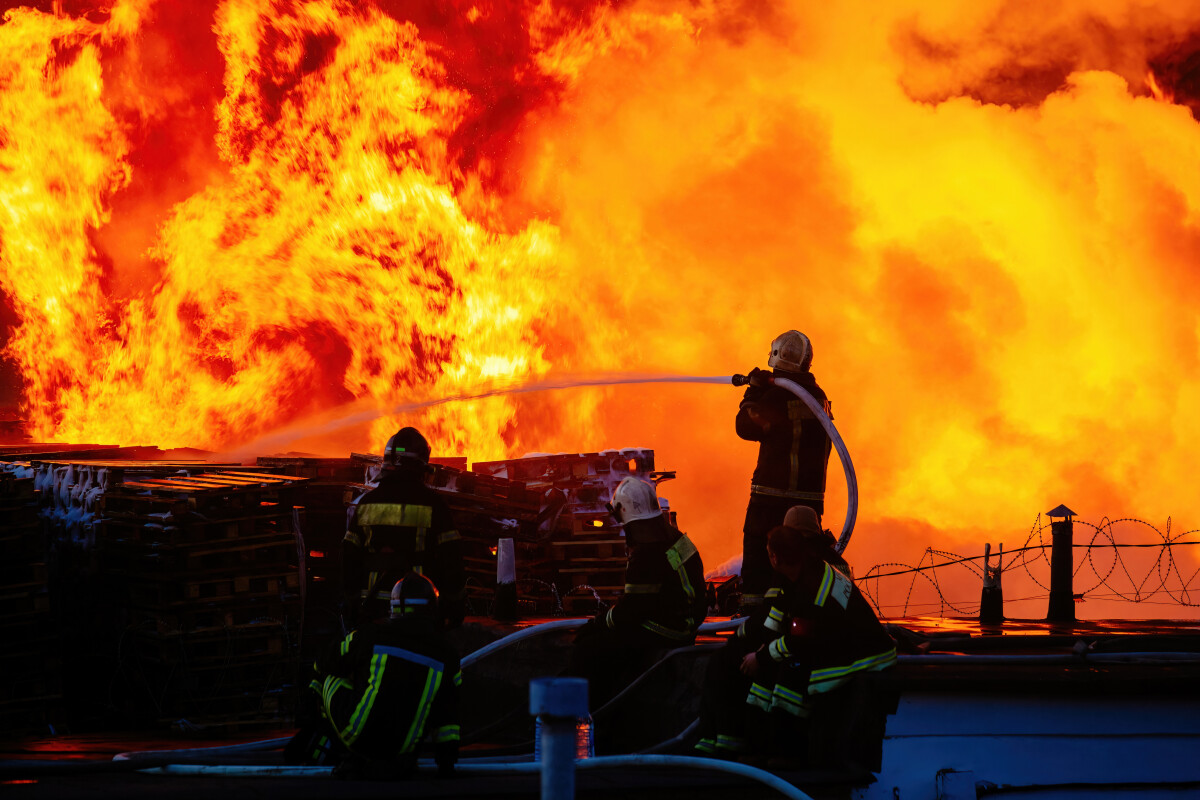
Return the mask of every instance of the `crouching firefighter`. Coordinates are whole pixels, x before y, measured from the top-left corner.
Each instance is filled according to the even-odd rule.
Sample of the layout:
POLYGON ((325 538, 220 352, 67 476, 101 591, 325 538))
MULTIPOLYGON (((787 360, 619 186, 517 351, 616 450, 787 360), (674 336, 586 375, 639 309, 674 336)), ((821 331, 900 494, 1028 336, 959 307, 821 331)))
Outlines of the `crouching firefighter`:
POLYGON ((415 771, 420 744, 429 733, 440 777, 453 776, 460 738, 458 703, 462 677, 457 653, 436 629, 438 593, 427 577, 411 572, 395 584, 390 596, 390 620, 380 624, 369 624, 353 632, 315 664, 307 698, 314 721, 299 731, 284 751, 290 763, 334 765, 339 776, 387 779, 401 777, 415 771))
POLYGON ((692 644, 707 611, 703 564, 698 551, 689 538, 671 525, 663 514, 653 484, 629 476, 618 485, 609 508, 614 520, 623 526, 628 552, 625 589, 615 605, 597 615, 578 631, 566 674, 588 678, 590 706, 597 709, 649 664, 647 660, 660 651, 692 644))
POLYGON ((377 487, 363 496, 354 508, 342 545, 343 617, 347 630, 361 623, 386 619, 391 585, 411 570, 429 577, 441 595, 440 614, 450 628, 463 622, 465 575, 460 536, 453 523, 451 512, 439 494, 424 483, 431 451, 426 439, 415 428, 405 427, 390 438, 385 447, 383 472, 377 487))
MULTIPOLYGON (((762 610, 746 619, 732 639, 710 660, 701 701, 700 740, 695 749, 708 755, 766 761, 771 768, 822 767, 828 759, 844 760, 841 755, 824 752, 815 731, 810 749, 808 720, 815 707, 835 708, 846 699, 842 690, 862 674, 886 669, 896 664, 896 647, 848 573, 847 564, 832 547, 833 538, 821 529, 814 510, 804 507, 789 517, 790 526, 779 526, 768 532, 767 553, 779 584, 768 591, 762 610)), ((846 730, 857 721, 844 720, 846 730)))

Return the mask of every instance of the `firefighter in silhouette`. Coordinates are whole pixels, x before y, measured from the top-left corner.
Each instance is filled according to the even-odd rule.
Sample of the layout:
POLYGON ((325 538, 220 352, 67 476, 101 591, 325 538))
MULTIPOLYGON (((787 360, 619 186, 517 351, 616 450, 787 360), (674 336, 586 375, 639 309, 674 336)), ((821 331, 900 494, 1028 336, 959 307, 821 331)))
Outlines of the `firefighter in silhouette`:
POLYGON ((383 473, 377 487, 363 496, 354 509, 342 544, 343 612, 348 629, 362 622, 386 619, 391 586, 410 570, 426 576, 436 585, 442 599, 440 606, 442 619, 452 628, 462 623, 464 612, 465 569, 460 547, 460 536, 453 523, 450 510, 437 492, 424 483, 431 450, 424 437, 415 429, 407 426, 390 438, 385 448, 383 473))
POLYGON ((602 705, 647 665, 650 657, 661 651, 691 644, 707 610, 703 565, 700 555, 688 537, 671 525, 663 514, 653 484, 629 476, 618 485, 609 508, 615 520, 623 526, 628 554, 624 591, 614 606, 597 615, 578 631, 570 656, 567 674, 589 679, 589 698, 593 709, 602 705))
MULTIPOLYGON (((806 507, 792 517, 793 527, 779 526, 768 533, 768 556, 779 583, 767 591, 767 602, 753 615, 746 618, 733 638, 710 659, 701 701, 700 740, 695 749, 707 755, 772 759, 768 766, 782 768, 806 766, 809 749, 806 720, 817 703, 841 700, 836 694, 861 673, 881 671, 897 663, 895 645, 844 567, 845 561, 832 545, 832 536, 820 527, 814 511, 806 507)), ((822 741, 814 735, 816 750, 821 753, 822 741)))
POLYGON ((827 468, 832 444, 822 425, 806 404, 790 392, 769 382, 771 377, 788 378, 808 391, 832 420, 830 403, 810 371, 813 353, 808 336, 791 329, 773 341, 768 362, 772 372, 754 368, 736 417, 736 433, 741 439, 759 442, 759 453, 743 530, 742 591, 742 613, 749 613, 763 602, 764 591, 772 584, 771 568, 767 557, 766 536, 770 530, 781 524, 788 509, 798 504, 812 508, 819 518, 823 513, 827 468))
POLYGON ((316 723, 300 730, 284 751, 288 761, 337 765, 335 774, 349 778, 385 779, 405 776, 415 770, 419 748, 428 733, 440 775, 446 778, 454 773, 460 738, 458 699, 462 677, 457 653, 438 631, 438 591, 427 577, 411 571, 391 589, 389 621, 368 624, 354 631, 315 663, 308 701, 317 708, 316 723))

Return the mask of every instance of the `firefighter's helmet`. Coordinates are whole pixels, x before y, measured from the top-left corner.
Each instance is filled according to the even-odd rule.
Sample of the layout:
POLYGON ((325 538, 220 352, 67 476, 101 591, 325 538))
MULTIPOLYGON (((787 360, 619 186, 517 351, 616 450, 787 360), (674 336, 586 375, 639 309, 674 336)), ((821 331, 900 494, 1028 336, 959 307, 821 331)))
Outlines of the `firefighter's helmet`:
POLYGON ((633 477, 625 477, 618 486, 609 505, 609 510, 618 523, 624 524, 637 520, 649 519, 660 516, 662 512, 654 486, 649 482, 633 477))
POLYGON ((768 361, 769 367, 790 372, 805 372, 809 370, 813 355, 811 342, 807 336, 797 330, 790 330, 780 335, 772 342, 771 351, 768 361))
POLYGON ((433 583, 424 575, 410 571, 405 577, 395 583, 391 593, 390 606, 390 619, 408 618, 416 616, 432 618, 436 616, 438 592, 433 583))
POLYGON ((428 464, 431 452, 430 446, 422 434, 413 427, 405 427, 392 436, 385 445, 384 460, 385 466, 393 467, 406 463, 415 463, 428 464))
POLYGON ((786 513, 783 522, 784 526, 798 530, 807 535, 824 536, 824 531, 820 524, 819 518, 815 510, 807 506, 799 505, 791 507, 786 513))

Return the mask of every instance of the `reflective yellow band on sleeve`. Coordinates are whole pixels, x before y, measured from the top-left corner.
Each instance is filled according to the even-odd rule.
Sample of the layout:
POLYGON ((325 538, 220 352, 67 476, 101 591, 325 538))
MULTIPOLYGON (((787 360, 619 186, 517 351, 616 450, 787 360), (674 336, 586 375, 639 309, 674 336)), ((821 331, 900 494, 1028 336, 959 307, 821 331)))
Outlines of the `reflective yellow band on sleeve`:
POLYGON ((662 587, 661 583, 655 584, 633 584, 627 583, 624 587, 624 594, 656 594, 660 591, 662 587))
POLYGON ((777 608, 773 607, 763 623, 763 627, 775 633, 782 633, 784 628, 783 613, 777 608))
POLYGON ((682 564, 698 552, 695 546, 686 535, 681 535, 677 541, 666 551, 666 555, 672 570, 678 570, 682 564))
POLYGON ((784 638, 781 637, 772 641, 768 647, 768 653, 773 660, 777 662, 785 660, 790 655, 784 638))
POLYGON ((359 504, 356 510, 356 519, 360 525, 382 525, 429 528, 432 524, 433 510, 431 506, 412 504, 382 503, 359 504))

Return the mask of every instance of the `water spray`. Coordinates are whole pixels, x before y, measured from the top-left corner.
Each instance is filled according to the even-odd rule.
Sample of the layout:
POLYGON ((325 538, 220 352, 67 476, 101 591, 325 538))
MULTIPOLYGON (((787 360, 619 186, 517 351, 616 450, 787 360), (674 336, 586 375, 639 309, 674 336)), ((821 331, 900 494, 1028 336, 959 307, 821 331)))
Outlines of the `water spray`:
POLYGON ((272 452, 299 438, 321 435, 355 425, 367 423, 384 416, 405 414, 449 403, 476 400, 496 396, 560 390, 576 388, 659 383, 692 383, 742 386, 755 382, 775 385, 792 393, 811 410, 829 436, 841 460, 847 484, 847 514, 836 547, 838 552, 844 551, 850 540, 857 514, 858 492, 856 475, 845 443, 823 408, 810 393, 791 380, 761 372, 752 379, 744 375, 690 376, 669 374, 601 373, 563 376, 525 383, 502 383, 482 386, 472 390, 437 398, 394 405, 383 409, 360 402, 345 405, 328 413, 309 418, 264 436, 222 456, 240 460, 260 452, 272 452))
POLYGON ((589 387, 660 383, 690 383, 729 384, 730 376, 684 376, 667 374, 611 373, 575 374, 525 383, 500 383, 480 386, 472 390, 436 398, 399 404, 381 408, 363 401, 349 403, 330 411, 315 415, 277 430, 230 451, 224 452, 220 456, 239 460, 264 452, 274 452, 297 439, 325 434, 356 425, 368 423, 385 416, 406 414, 449 403, 475 400, 498 396, 589 387))

